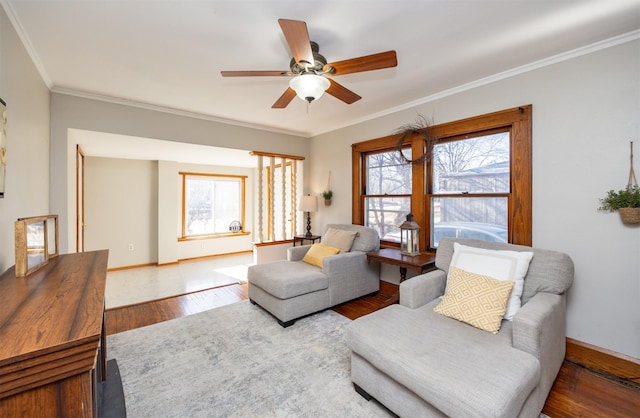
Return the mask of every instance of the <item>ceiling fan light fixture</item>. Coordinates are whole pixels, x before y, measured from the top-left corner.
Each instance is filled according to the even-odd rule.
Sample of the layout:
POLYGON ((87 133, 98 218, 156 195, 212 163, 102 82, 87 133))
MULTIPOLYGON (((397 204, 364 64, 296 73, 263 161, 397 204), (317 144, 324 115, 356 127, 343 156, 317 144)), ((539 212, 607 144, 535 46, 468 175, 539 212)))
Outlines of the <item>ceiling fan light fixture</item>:
POLYGON ((314 74, 304 74, 297 76, 290 81, 289 85, 296 93, 298 97, 310 103, 315 100, 319 99, 330 86, 330 81, 326 78, 322 76, 314 74))

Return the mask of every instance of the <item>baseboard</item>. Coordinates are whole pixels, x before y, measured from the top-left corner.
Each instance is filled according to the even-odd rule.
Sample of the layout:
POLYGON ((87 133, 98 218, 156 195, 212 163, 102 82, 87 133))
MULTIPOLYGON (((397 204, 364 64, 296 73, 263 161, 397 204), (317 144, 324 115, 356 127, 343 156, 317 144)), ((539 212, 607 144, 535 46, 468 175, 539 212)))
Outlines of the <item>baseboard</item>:
POLYGON ((597 371, 606 374, 611 375, 624 380, 629 380, 635 383, 640 383, 640 359, 629 356, 599 347, 570 338, 566 338, 566 352, 565 359, 569 361, 597 371))
POLYGON ((108 272, 118 271, 123 270, 139 268, 146 267, 157 266, 157 263, 153 262, 154 263, 149 263, 134 265, 125 266, 108 268, 107 271, 108 272))

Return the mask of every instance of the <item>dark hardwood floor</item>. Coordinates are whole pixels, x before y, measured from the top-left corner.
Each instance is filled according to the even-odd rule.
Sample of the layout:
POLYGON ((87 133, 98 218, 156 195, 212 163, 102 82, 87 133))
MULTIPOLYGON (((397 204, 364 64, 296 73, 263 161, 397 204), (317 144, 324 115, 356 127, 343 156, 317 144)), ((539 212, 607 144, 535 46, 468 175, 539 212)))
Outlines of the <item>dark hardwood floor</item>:
MULTIPOLYGON (((636 387, 628 386, 573 363, 565 361, 562 367, 546 402, 543 413, 553 418, 597 417, 616 418, 640 418, 640 390, 636 387)), ((106 311, 106 331, 108 335, 153 324, 160 322, 193 314, 247 299, 247 284, 232 285, 126 307, 110 309, 106 311)), ((397 286, 382 281, 380 292, 374 296, 368 296, 334 307, 333 310, 352 320, 381 308, 387 300, 397 290, 397 286)))

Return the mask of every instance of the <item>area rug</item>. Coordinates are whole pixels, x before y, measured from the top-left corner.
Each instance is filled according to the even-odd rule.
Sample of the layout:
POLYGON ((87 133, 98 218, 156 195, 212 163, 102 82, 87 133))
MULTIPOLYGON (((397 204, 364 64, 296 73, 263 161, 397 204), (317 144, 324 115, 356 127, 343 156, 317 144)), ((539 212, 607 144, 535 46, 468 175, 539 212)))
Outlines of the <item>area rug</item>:
POLYGON ((122 379, 128 417, 390 417, 390 413, 374 400, 367 402, 354 391, 350 378, 350 354, 345 341, 345 327, 350 320, 330 310, 304 318, 287 328, 280 327, 274 318, 259 307, 244 301, 190 316, 109 336, 107 340, 108 357, 117 359, 122 379))

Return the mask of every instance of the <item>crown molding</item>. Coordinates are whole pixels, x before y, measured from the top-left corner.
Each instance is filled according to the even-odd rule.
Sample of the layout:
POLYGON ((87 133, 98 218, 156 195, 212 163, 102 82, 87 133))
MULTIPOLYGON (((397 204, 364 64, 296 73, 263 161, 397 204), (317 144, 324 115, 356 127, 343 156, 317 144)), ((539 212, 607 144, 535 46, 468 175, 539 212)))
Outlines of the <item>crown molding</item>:
POLYGON ((205 114, 141 102, 131 100, 71 89, 54 86, 50 89, 52 93, 60 94, 104 102, 120 105, 138 108, 180 116, 198 119, 230 125, 252 129, 300 137, 308 140, 308 135, 303 132, 277 128, 266 125, 255 124, 231 119, 223 118, 205 114))
POLYGON ((0 4, 5 11, 23 45, 46 86, 51 90, 53 86, 53 83, 33 45, 15 11, 10 3, 6 0, 0 0, 0 4))
POLYGON ((446 90, 430 95, 420 99, 354 120, 350 122, 323 132, 314 133, 312 136, 316 136, 372 120, 389 115, 448 97, 479 87, 483 86, 521 74, 569 60, 622 44, 640 39, 640 30, 636 30, 592 44, 537 61, 477 80, 446 90))

